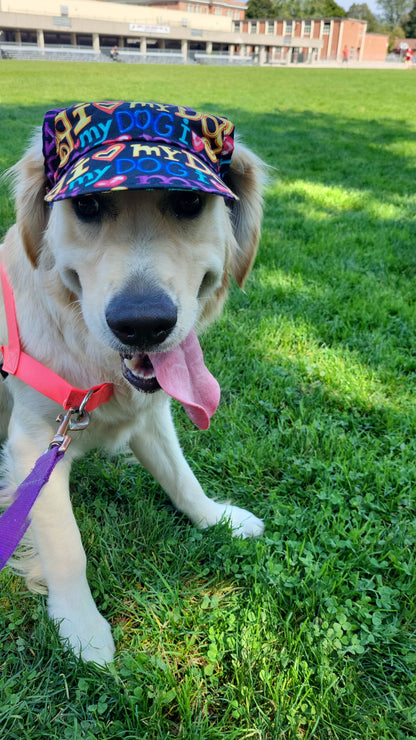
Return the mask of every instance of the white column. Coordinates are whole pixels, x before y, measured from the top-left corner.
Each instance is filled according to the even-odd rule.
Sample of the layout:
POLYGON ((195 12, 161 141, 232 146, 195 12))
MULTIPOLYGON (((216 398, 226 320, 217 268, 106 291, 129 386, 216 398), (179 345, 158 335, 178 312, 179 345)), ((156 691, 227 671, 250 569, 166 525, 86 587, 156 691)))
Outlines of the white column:
POLYGON ((342 20, 340 24, 339 35, 338 45, 337 50, 337 61, 340 62, 342 61, 343 38, 344 26, 344 21, 342 20))
POLYGON ((330 60, 332 57, 332 42, 334 27, 334 22, 333 18, 330 22, 330 31, 328 41, 328 53, 330 60))

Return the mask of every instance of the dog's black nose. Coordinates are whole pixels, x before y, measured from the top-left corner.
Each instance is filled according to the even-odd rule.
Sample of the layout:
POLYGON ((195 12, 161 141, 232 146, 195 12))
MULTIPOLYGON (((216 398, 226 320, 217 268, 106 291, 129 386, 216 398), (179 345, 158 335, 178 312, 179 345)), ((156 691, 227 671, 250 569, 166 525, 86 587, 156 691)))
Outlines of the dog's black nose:
POLYGON ((116 337, 125 345, 147 350, 165 340, 175 326, 177 319, 177 308, 168 295, 163 292, 154 292, 143 294, 134 294, 130 293, 120 293, 112 299, 106 310, 106 320, 109 327, 116 337))

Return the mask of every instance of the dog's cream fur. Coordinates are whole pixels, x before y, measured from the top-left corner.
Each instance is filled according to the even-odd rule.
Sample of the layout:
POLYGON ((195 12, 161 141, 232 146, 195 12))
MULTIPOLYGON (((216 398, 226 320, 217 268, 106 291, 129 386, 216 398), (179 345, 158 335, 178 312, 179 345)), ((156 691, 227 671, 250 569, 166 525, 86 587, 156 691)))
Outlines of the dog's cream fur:
MULTIPOLYGON (((168 350, 179 344, 193 327, 199 332, 219 314, 227 292, 230 274, 241 287, 251 268, 258 243, 261 219, 262 164, 253 154, 237 143, 230 172, 230 185, 239 198, 231 209, 219 195, 206 196, 204 209, 193 219, 178 219, 166 205, 167 191, 131 191, 110 193, 111 216, 98 223, 83 223, 76 215, 70 200, 56 202, 51 210, 44 200, 45 182, 39 132, 26 153, 12 171, 18 222, 8 230, 1 252, 14 291, 21 341, 26 352, 80 389, 104 382, 113 382, 116 391, 110 402, 94 410, 89 428, 72 434, 72 443, 33 507, 31 519, 32 556, 20 559, 20 569, 32 590, 42 581, 47 586, 49 616, 57 623, 61 637, 85 660, 103 664, 112 660, 114 647, 109 625, 96 608, 86 578, 86 559, 70 502, 68 482, 72 461, 97 446, 114 452, 128 445, 140 462, 154 475, 175 506, 200 527, 207 527, 227 518, 237 536, 257 536, 263 532, 262 522, 249 512, 234 506, 218 503, 207 497, 184 459, 171 420, 169 398, 162 390, 148 395, 135 389, 122 377, 118 343, 106 322, 105 311, 109 301, 134 277, 140 287, 163 289, 178 308, 177 324, 162 346, 168 350)), ((47 447, 56 430, 57 405, 11 375, 1 385, 1 421, 8 438, 5 448, 6 485, 4 499, 27 476, 35 461, 47 447)), ((0 342, 7 345, 7 329, 1 300, 0 342)))

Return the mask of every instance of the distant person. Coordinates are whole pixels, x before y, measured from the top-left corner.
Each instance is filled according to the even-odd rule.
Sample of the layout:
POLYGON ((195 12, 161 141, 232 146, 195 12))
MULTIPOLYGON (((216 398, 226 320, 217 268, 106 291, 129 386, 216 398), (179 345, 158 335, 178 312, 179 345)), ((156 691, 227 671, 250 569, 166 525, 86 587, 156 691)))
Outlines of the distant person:
POLYGON ((348 64, 349 60, 349 49, 347 45, 345 45, 343 49, 343 54, 342 61, 343 65, 344 63, 348 64))
POLYGON ((115 44, 110 53, 111 57, 113 60, 114 61, 118 61, 119 55, 119 53, 117 45, 116 46, 115 44))
POLYGON ((405 59, 405 65, 406 69, 412 69, 413 51, 410 47, 406 50, 405 59))

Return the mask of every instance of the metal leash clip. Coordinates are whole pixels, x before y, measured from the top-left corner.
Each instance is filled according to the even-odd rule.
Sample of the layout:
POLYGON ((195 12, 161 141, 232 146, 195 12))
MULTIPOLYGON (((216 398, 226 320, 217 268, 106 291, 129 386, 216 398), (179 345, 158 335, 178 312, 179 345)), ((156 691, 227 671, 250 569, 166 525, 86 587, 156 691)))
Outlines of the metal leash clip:
POLYGON ((88 425, 90 421, 90 413, 84 409, 94 390, 90 390, 83 399, 78 409, 70 408, 59 415, 56 420, 59 424, 58 430, 49 444, 49 449, 55 447, 59 447, 59 451, 64 452, 67 450, 72 438, 66 431, 77 431, 85 429, 88 425), (77 413, 75 420, 71 417, 77 413))

